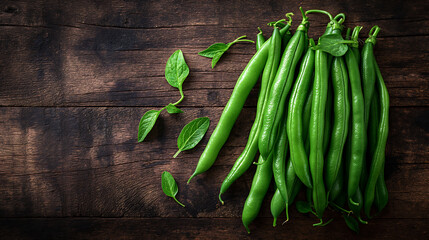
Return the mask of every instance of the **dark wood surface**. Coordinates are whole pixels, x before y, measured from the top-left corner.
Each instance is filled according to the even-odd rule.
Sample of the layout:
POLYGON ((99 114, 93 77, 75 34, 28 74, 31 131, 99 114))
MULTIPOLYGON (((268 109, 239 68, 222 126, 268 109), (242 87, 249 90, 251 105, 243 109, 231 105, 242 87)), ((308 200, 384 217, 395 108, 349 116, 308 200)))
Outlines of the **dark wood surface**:
MULTIPOLYGON (((259 216, 251 226, 252 233, 248 236, 241 222, 242 206, 249 190, 254 168, 250 169, 224 196, 225 205, 221 206, 217 198, 221 183, 243 148, 254 117, 258 88, 252 91, 229 139, 211 170, 195 178, 188 186, 185 182, 192 173, 240 73, 255 51, 251 44, 238 44, 231 48, 214 69, 210 69, 210 61, 196 54, 213 43, 230 41, 243 34, 254 40, 258 25, 268 34, 270 30, 264 23, 282 18, 286 12, 294 11, 294 27, 299 24, 298 1, 165 1, 1 1, 0 9, 0 237, 8 239, 47 239, 51 238, 108 239, 198 238, 203 239, 272 238, 315 239, 362 238, 385 239, 428 239, 429 189, 429 89, 428 76, 429 4, 425 1, 309 1, 301 4, 305 9, 318 8, 334 13, 345 12, 347 26, 364 25, 362 36, 366 36, 370 28, 376 24, 382 28, 375 51, 391 97, 390 128, 386 159, 386 178, 390 200, 385 210, 362 228, 359 236, 351 232, 339 216, 328 210, 335 220, 324 228, 314 228, 315 217, 302 215, 292 208, 290 223, 273 228, 269 207, 270 191, 259 216), (185 100, 179 105, 186 113, 175 115, 163 113, 144 143, 137 143, 138 122, 145 111, 179 100, 179 93, 164 80, 164 69, 167 59, 177 49, 182 49, 190 69, 190 74, 184 85, 185 100), (212 121, 208 133, 195 149, 182 153, 175 160, 176 140, 183 126, 194 118, 208 116, 212 121), (163 171, 170 171, 179 183, 178 199, 187 206, 182 208, 162 193, 159 177, 163 171)), ((326 25, 327 17, 314 15, 311 19, 310 37, 318 37, 326 25)))

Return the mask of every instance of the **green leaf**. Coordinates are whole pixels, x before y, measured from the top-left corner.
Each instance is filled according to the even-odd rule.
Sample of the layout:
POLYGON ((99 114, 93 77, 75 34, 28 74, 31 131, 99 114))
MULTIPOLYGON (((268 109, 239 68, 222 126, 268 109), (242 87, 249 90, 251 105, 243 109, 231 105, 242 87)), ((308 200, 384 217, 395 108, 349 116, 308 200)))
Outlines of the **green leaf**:
POLYGON ((204 136, 209 127, 210 121, 208 117, 202 117, 193 120, 184 127, 179 135, 177 142, 178 147, 179 149, 173 157, 175 158, 181 151, 188 150, 194 148, 201 140, 204 136))
POLYGON ((349 215, 343 214, 343 217, 348 227, 353 231, 357 233, 359 233, 359 226, 358 222, 354 217, 349 215))
POLYGON ((171 103, 169 103, 166 107, 167 112, 171 114, 179 113, 183 113, 183 111, 171 103))
POLYGON ((162 110, 150 110, 146 112, 141 119, 139 124, 138 135, 138 142, 142 142, 151 130, 155 124, 158 117, 161 111, 162 110))
POLYGON ((183 54, 181 50, 179 49, 172 54, 168 60, 165 69, 165 77, 169 84, 174 87, 179 88, 181 88, 181 86, 184 81, 189 74, 189 68, 186 63, 183 54))
POLYGON ((318 44, 312 49, 317 50, 321 50, 331 54, 332 55, 337 57, 342 56, 347 52, 348 48, 348 46, 344 43, 348 43, 351 41, 347 40, 344 40, 340 34, 325 34, 327 35, 322 35, 319 39, 318 44))
POLYGON ((176 182, 174 178, 169 172, 165 171, 162 174, 161 178, 161 182, 163 191, 167 196, 171 197, 179 204, 183 207, 186 207, 176 199, 176 196, 178 192, 178 187, 176 182))
POLYGON ((212 58, 220 53, 222 54, 226 51, 227 51, 230 46, 230 45, 223 43, 217 43, 213 44, 206 49, 198 53, 201 56, 209 58, 212 58))
POLYGON ((223 54, 224 53, 222 53, 215 55, 212 59, 212 69, 213 69, 219 60, 220 58, 223 54))
POLYGON ((212 58, 212 67, 213 69, 223 54, 234 44, 238 42, 252 42, 253 44, 253 41, 246 39, 241 39, 246 37, 247 36, 242 36, 227 44, 223 43, 215 43, 210 46, 206 49, 198 53, 201 56, 209 58, 212 58))
POLYGON ((296 207, 299 212, 302 213, 308 213, 312 211, 312 210, 308 202, 302 201, 297 201, 296 203, 296 207))

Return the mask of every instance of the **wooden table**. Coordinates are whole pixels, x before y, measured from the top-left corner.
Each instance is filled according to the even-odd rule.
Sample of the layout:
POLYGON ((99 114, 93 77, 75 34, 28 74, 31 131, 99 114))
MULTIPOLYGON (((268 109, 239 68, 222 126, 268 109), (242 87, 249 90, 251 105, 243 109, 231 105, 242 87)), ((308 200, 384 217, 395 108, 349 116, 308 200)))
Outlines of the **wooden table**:
MULTIPOLYGON (((252 91, 229 139, 212 169, 186 185, 231 93, 237 78, 255 51, 252 44, 238 44, 231 48, 214 69, 210 68, 210 60, 196 54, 214 42, 228 42, 243 34, 254 40, 259 25, 268 36, 270 29, 265 23, 284 17, 285 12, 294 11, 294 28, 300 23, 299 1, 212 1, 205 3, 198 1, 81 1, 22 1, 1 1, 0 10, 0 237, 8 239, 48 239, 52 238, 105 239, 145 239, 162 238, 235 239, 240 238, 337 239, 341 238, 408 239, 428 238, 429 188, 429 123, 428 60, 429 22, 427 1, 311 1, 300 4, 305 9, 324 9, 334 14, 345 12, 347 26, 363 25, 362 38, 375 23, 382 28, 375 51, 391 97, 390 128, 386 159, 386 177, 390 200, 385 210, 362 228, 359 236, 351 232, 337 213, 334 222, 325 227, 311 227, 317 220, 313 217, 300 214, 292 207, 290 223, 273 228, 269 207, 270 191, 259 216, 251 226, 252 233, 248 236, 241 222, 241 212, 254 172, 254 166, 224 195, 225 205, 221 206, 217 198, 221 183, 244 146, 254 117, 258 88, 252 91), (143 143, 137 143, 137 131, 140 118, 147 110, 160 108, 179 99, 179 92, 164 80, 164 70, 167 59, 176 49, 182 49, 191 72, 184 85, 185 100, 178 106, 186 112, 176 115, 162 114, 154 129, 143 143), (212 121, 208 133, 195 149, 180 154, 178 158, 171 158, 176 150, 176 139, 183 126, 194 118, 208 116, 212 121), (178 199, 187 206, 183 209, 161 191, 160 178, 163 171, 171 171, 179 185, 178 199)), ((328 22, 326 16, 312 15, 309 35, 317 39, 328 22)))

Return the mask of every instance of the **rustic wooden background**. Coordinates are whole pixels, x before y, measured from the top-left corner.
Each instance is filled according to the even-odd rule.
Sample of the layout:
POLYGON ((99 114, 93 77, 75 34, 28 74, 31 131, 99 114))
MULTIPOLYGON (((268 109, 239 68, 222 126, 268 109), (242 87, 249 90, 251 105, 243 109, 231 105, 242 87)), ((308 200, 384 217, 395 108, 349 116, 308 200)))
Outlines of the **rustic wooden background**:
MULTIPOLYGON (((429 5, 427 1, 291 1, 178 1, 134 1, 130 0, 88 1, 27 0, 23 1, 1 1, 0 9, 0 237, 8 239, 47 239, 52 238, 109 239, 197 238, 201 239, 274 238, 315 239, 340 238, 409 239, 428 238, 429 190, 429 90, 428 77, 429 5), (390 199, 387 208, 367 226, 361 226, 360 236, 351 232, 339 216, 328 226, 315 228, 310 225, 317 219, 291 211, 291 222, 273 229, 268 200, 264 203, 260 216, 251 226, 252 233, 248 236, 241 222, 241 212, 255 168, 250 169, 224 196, 225 206, 220 206, 217 196, 222 181, 243 148, 254 116, 258 89, 252 92, 229 139, 212 169, 186 185, 186 181, 193 171, 204 147, 219 118, 240 73, 255 51, 252 44, 240 44, 233 46, 212 71, 209 60, 196 55, 212 43, 230 41, 243 34, 254 40, 258 25, 268 34, 271 30, 264 23, 282 18, 286 12, 296 12, 294 27, 300 22, 299 4, 305 9, 320 8, 335 14, 345 12, 347 26, 364 25, 362 36, 366 36, 370 28, 376 24, 382 28, 375 51, 391 97, 390 128, 386 160, 386 176, 390 199), (164 106, 179 99, 179 93, 164 80, 164 68, 169 55, 182 48, 191 72, 184 85, 185 100, 179 105, 186 113, 174 115, 162 114, 157 124, 144 143, 137 143, 137 131, 140 118, 146 110, 164 106), (192 119, 208 115, 212 122, 207 135, 195 149, 181 154, 175 160, 176 140, 183 126, 192 119), (162 171, 170 171, 179 184, 178 199, 186 205, 184 209, 163 194, 160 183, 162 171)), ((311 17, 310 36, 318 37, 327 23, 326 17, 315 15, 311 17)))

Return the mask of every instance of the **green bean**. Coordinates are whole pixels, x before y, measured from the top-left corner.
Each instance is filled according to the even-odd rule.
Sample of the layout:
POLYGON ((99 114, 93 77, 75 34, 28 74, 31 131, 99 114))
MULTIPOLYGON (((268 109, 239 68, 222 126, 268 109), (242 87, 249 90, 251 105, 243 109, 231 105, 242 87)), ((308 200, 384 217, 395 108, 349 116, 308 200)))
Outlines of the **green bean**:
POLYGON ((385 161, 385 149, 387 140, 389 124, 388 122, 389 118, 389 95, 379 68, 377 63, 374 58, 374 62, 376 73, 376 82, 377 90, 379 95, 380 109, 381 109, 379 127, 376 148, 372 160, 368 179, 365 191, 365 195, 364 200, 365 204, 364 208, 366 216, 370 218, 370 212, 374 199, 376 182, 382 171, 383 165, 385 161))
POLYGON ((375 191, 375 199, 374 201, 377 208, 378 212, 381 212, 386 206, 388 202, 388 193, 387 188, 384 177, 384 163, 381 171, 380 174, 380 175, 377 180, 375 191))
MULTIPOLYGON (((296 174, 307 187, 312 187, 308 159, 304 145, 304 139, 308 130, 308 124, 303 126, 303 111, 305 104, 309 87, 311 82, 314 71, 314 58, 315 56, 313 48, 309 48, 302 61, 297 79, 295 83, 291 94, 288 111, 287 124, 287 133, 291 143, 290 146, 291 158, 296 174)), ((308 107, 307 115, 308 122, 309 120, 310 108, 308 107)))
POLYGON ((359 67, 353 52, 350 48, 346 53, 345 57, 349 75, 351 94, 351 123, 352 121, 350 132, 350 157, 349 155, 350 162, 348 172, 349 173, 348 180, 348 200, 355 204, 358 204, 353 202, 352 197, 354 195, 358 188, 362 170, 362 166, 364 158, 365 144, 366 135, 364 119, 364 106, 359 67))
POLYGON ((261 28, 258 27, 259 33, 257 35, 256 45, 255 45, 257 52, 260 49, 265 42, 266 40, 264 36, 263 37, 263 33, 261 29, 261 28))
POLYGON ((325 182, 327 191, 330 191, 337 177, 338 172, 340 168, 343 155, 343 151, 347 136, 349 123, 350 107, 348 88, 348 76, 347 69, 343 57, 335 57, 331 68, 332 74, 332 83, 334 96, 333 97, 334 107, 333 105, 334 120, 330 143, 329 151, 326 155, 325 182))
POLYGON ((368 222, 364 221, 361 217, 361 213, 363 205, 363 198, 362 193, 359 186, 358 187, 355 193, 352 197, 353 202, 359 203, 357 205, 353 204, 349 201, 349 204, 348 204, 353 213, 358 219, 361 223, 366 224, 368 224, 368 222))
POLYGON ((317 217, 321 219, 327 204, 325 188, 323 181, 323 139, 325 115, 325 108, 327 97, 328 70, 327 67, 327 53, 320 50, 316 50, 315 55, 315 74, 313 86, 313 97, 309 129, 310 137, 310 155, 309 153, 310 170, 313 182, 313 198, 314 206, 316 211, 317 217))
POLYGON ((280 125, 279 132, 279 137, 274 147, 273 152, 273 174, 276 185, 280 192, 284 200, 284 203, 286 207, 286 212, 287 222, 289 219, 288 211, 287 207, 289 203, 288 193, 287 189, 291 187, 287 185, 286 180, 286 160, 288 149, 288 145, 287 128, 285 119, 288 117, 284 114, 283 119, 280 125))
MULTIPOLYGON (((258 165, 253 179, 251 188, 248 196, 245 202, 242 215, 242 222, 248 233, 250 233, 249 225, 257 216, 259 212, 264 198, 267 192, 273 175, 272 170, 272 154, 265 161, 267 163, 258 165)), ((260 155, 258 162, 263 161, 262 157, 260 155)))

